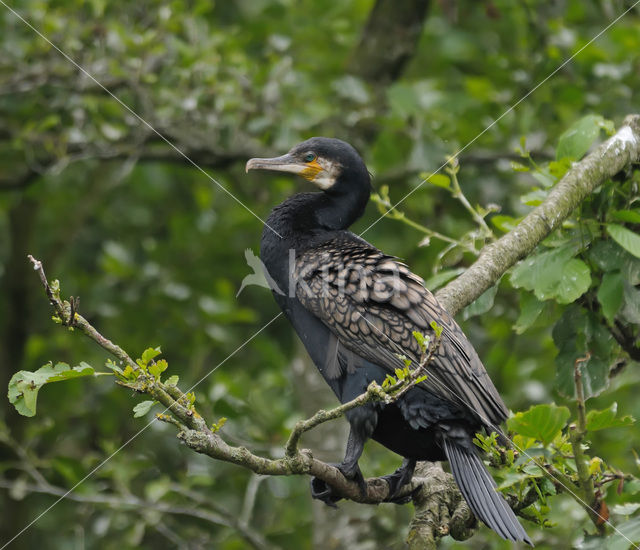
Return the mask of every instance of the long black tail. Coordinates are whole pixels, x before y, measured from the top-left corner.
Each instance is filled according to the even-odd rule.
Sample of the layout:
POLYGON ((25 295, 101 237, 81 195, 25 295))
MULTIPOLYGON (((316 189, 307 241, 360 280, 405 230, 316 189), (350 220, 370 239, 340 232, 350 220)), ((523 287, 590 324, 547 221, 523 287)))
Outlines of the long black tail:
POLYGON ((527 534, 518 521, 514 513, 501 495, 496 489, 496 483, 488 472, 479 456, 472 450, 466 449, 455 442, 443 437, 444 447, 454 478, 471 510, 479 519, 505 539, 513 541, 523 541, 531 546, 534 546, 527 534))

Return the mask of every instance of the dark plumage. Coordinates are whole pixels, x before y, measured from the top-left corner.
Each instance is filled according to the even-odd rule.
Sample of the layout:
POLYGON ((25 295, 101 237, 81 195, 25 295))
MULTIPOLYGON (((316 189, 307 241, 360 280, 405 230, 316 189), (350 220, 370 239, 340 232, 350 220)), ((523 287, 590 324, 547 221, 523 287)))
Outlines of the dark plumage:
MULTIPOLYGON (((431 320, 444 328, 437 353, 427 368, 427 378, 392 405, 368 404, 346 414, 351 427, 344 461, 338 466, 345 476, 363 483, 358 463, 367 439, 372 438, 405 458, 402 468, 387 478, 392 496, 410 479, 417 460, 449 460, 454 477, 474 514, 507 540, 531 542, 500 494, 471 441, 478 430, 497 431, 509 413, 470 342, 453 319, 424 286, 422 279, 410 272, 407 267, 346 229, 363 214, 370 195, 370 175, 355 148, 338 139, 310 138, 279 158, 249 160, 247 169, 262 169, 296 173, 315 183, 323 192, 296 194, 272 210, 262 234, 261 253, 263 264, 282 292, 273 292, 276 300, 296 330, 317 368, 342 403, 361 395, 373 379, 380 383, 405 363, 397 356, 402 353, 417 363, 421 352, 412 332, 432 333, 431 320)), ((331 505, 337 500, 326 485, 314 479, 311 493, 331 505)))

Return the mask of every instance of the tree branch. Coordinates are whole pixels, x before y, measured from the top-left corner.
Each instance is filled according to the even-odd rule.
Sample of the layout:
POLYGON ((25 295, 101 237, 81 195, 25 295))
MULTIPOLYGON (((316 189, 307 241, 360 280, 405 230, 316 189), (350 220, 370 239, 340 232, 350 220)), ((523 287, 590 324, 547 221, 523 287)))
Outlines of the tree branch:
MULTIPOLYGON (((516 228, 483 249, 477 261, 467 270, 436 293, 437 300, 453 315, 471 303, 497 282, 503 274, 519 260, 529 253, 568 217, 571 213, 593 190, 627 166, 640 160, 640 115, 629 115, 625 119, 621 128, 615 135, 597 147, 586 157, 575 164, 552 190, 545 201, 526 216, 516 228)), ((422 518, 433 518, 433 508, 429 499, 415 500, 416 514, 410 526, 408 540, 411 550, 430 550, 435 547, 435 541, 440 535, 437 529, 443 524, 422 518)), ((444 509, 448 509, 450 493, 439 492, 444 509)), ((587 513, 594 519, 594 512, 590 508, 587 513)), ((456 494, 459 489, 454 485, 451 491, 456 494)), ((575 441, 579 448, 581 441, 575 441)))
POLYGON ((59 284, 55 280, 53 289, 46 277, 42 263, 31 255, 27 255, 33 265, 33 269, 37 272, 51 305, 52 305, 63 325, 70 327, 77 327, 86 335, 125 364, 131 366, 132 369, 137 370, 138 366, 129 356, 124 350, 100 334, 86 319, 76 312, 72 310, 73 298, 69 301, 61 301, 59 294, 59 284))
MULTIPOLYGON (((63 325, 76 327, 131 368, 134 374, 119 382, 139 392, 146 393, 167 408, 156 419, 170 422, 180 430, 178 436, 189 448, 218 460, 234 463, 261 475, 312 475, 326 482, 345 498, 364 503, 381 503, 388 497, 388 483, 378 478, 366 479, 366 491, 362 494, 357 483, 347 480, 337 468, 313 458, 310 451, 297 449, 298 441, 303 433, 322 423, 342 415, 347 410, 373 399, 394 399, 377 385, 372 384, 364 395, 331 411, 320 411, 308 420, 298 423, 286 444, 285 457, 277 459, 265 458, 254 454, 246 448, 229 445, 214 429, 210 429, 187 396, 174 386, 164 384, 135 363, 126 352, 103 336, 75 311, 75 301, 61 301, 57 282, 49 285, 41 263, 30 257, 45 289, 46 293, 63 325)), ((637 161, 640 155, 640 115, 628 116, 619 131, 571 169, 550 193, 545 202, 534 210, 512 231, 484 249, 479 258, 466 272, 436 294, 440 302, 453 314, 473 301, 492 285, 518 260, 533 250, 537 244, 562 223, 590 192, 629 163, 637 161)), ((446 533, 461 540, 470 536, 475 520, 461 497, 450 474, 445 474, 437 464, 421 463, 416 478, 402 491, 404 495, 413 494, 417 513, 411 524, 408 541, 412 550, 435 548, 435 541, 446 533)), ((526 503, 520 502, 513 507, 519 511, 526 503)))
POLYGON ((497 282, 506 271, 529 253, 546 237, 563 222, 580 203, 596 188, 609 178, 621 171, 626 165, 640 161, 640 115, 629 115, 625 119, 621 128, 615 135, 597 147, 587 156, 573 166, 551 191, 545 201, 526 216, 516 228, 499 239, 485 247, 477 261, 462 274, 437 292, 436 296, 440 303, 453 315, 472 302, 497 282))
MULTIPOLYGON (((363 503, 378 504, 388 497, 388 483, 378 478, 368 479, 365 494, 361 493, 358 483, 346 479, 336 467, 313 458, 309 450, 297 451, 296 446, 301 434, 315 426, 338 417, 348 410, 374 399, 391 402, 396 398, 393 394, 402 390, 404 383, 400 382, 385 390, 373 382, 365 394, 331 411, 321 411, 312 418, 299 424, 287 443, 287 453, 283 459, 269 459, 254 454, 244 447, 237 447, 227 444, 220 435, 208 427, 206 422, 197 412, 186 395, 175 386, 165 384, 147 373, 121 348, 102 335, 82 316, 73 309, 74 300, 62 301, 57 280, 49 284, 41 261, 29 256, 45 290, 46 294, 62 325, 77 328, 108 352, 130 367, 135 374, 128 378, 120 378, 119 383, 138 392, 147 394, 166 408, 164 412, 156 415, 156 419, 174 424, 180 431, 177 437, 195 451, 215 459, 236 464, 263 475, 312 475, 326 482, 345 498, 363 503), (173 416, 166 415, 169 410, 173 416)), ((415 383, 420 369, 415 369, 408 381, 415 383)), ((402 493, 408 495, 416 486, 409 484, 402 493)))

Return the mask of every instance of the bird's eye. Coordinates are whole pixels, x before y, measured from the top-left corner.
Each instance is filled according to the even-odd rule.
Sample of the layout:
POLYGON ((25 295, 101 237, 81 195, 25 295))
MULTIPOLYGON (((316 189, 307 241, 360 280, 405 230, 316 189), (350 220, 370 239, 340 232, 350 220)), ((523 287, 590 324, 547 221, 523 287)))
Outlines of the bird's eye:
POLYGON ((308 152, 304 157, 304 161, 307 162, 311 162, 315 160, 317 158, 315 154, 311 152, 308 152))

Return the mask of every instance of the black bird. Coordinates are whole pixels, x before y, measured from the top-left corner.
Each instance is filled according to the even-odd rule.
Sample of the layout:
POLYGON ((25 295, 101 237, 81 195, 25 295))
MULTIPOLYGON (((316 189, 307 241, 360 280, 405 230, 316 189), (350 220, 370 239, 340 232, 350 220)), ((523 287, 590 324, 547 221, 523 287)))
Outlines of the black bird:
MULTIPOLYGON (((496 432, 509 413, 473 347, 454 320, 425 287, 423 280, 398 261, 347 230, 363 213, 370 196, 370 174, 356 150, 344 141, 316 136, 294 147, 287 154, 274 158, 248 160, 246 168, 296 173, 315 184, 322 192, 296 194, 272 210, 264 227, 261 243, 261 260, 278 287, 275 299, 296 330, 317 368, 342 403, 349 401, 365 392, 371 381, 382 383, 387 375, 404 366, 400 353, 418 363, 422 351, 412 332, 432 333, 432 320, 443 328, 437 353, 426 369, 427 379, 411 389, 393 405, 368 404, 347 412, 350 429, 344 460, 338 467, 344 475, 365 487, 358 463, 367 439, 372 438, 405 458, 402 467, 386 478, 392 501, 402 485, 410 481, 417 460, 449 460, 454 478, 474 514, 505 539, 532 544, 485 467, 472 440, 477 431, 496 432)), ((333 505, 338 499, 327 485, 315 478, 312 482, 312 495, 333 505)))

